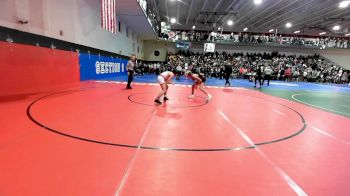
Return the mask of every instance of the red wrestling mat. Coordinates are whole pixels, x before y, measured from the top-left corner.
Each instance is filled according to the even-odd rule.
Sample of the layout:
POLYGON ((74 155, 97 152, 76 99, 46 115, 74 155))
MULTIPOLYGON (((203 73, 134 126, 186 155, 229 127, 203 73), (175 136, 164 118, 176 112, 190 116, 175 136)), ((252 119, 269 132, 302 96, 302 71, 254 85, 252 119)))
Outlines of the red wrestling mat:
POLYGON ((205 95, 198 91, 194 99, 187 99, 191 88, 184 86, 170 86, 168 95, 170 100, 159 106, 153 103, 155 97, 160 90, 160 86, 151 84, 135 85, 133 90, 125 90, 125 84, 90 82, 59 91, 30 97, 21 100, 0 103, 0 117, 4 130, 0 135, 0 170, 3 176, 0 180, 0 195, 266 195, 327 194, 346 195, 350 190, 346 185, 350 172, 346 169, 350 159, 347 155, 350 151, 350 143, 345 134, 339 130, 350 130, 349 119, 285 100, 266 95, 256 91, 232 88, 207 88, 214 98, 209 102, 205 99, 205 95))

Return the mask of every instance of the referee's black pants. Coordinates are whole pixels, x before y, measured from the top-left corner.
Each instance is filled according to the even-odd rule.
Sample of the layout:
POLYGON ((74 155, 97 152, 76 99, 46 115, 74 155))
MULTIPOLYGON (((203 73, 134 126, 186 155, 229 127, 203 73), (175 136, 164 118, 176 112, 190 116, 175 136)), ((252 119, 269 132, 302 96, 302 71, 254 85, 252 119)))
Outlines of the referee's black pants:
POLYGON ((226 84, 231 85, 230 80, 229 82, 230 76, 230 74, 226 74, 225 77, 226 82, 225 85, 228 85, 226 84))
POLYGON ((128 74, 129 72, 128 76, 128 80, 127 87, 125 88, 130 89, 131 89, 131 83, 133 80, 134 71, 130 70, 128 70, 128 74))

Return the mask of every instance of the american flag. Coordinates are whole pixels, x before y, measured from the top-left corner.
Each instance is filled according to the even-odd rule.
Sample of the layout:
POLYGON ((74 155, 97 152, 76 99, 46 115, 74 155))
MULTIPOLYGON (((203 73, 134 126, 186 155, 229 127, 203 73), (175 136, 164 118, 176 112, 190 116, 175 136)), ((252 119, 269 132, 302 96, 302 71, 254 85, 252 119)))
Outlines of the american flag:
POLYGON ((105 29, 114 33, 117 33, 116 16, 116 6, 115 1, 117 0, 101 0, 101 26, 105 29))

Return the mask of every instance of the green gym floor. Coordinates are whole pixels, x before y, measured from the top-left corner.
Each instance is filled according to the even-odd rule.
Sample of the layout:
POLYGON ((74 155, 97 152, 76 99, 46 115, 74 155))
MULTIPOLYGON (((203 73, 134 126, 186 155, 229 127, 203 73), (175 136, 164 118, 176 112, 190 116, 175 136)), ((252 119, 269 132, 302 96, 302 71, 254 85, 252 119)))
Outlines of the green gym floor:
POLYGON ((263 88, 259 91, 272 95, 294 101, 313 107, 320 109, 347 117, 350 117, 350 93, 342 93, 333 91, 327 92, 320 91, 298 90, 288 90, 272 88, 263 88))

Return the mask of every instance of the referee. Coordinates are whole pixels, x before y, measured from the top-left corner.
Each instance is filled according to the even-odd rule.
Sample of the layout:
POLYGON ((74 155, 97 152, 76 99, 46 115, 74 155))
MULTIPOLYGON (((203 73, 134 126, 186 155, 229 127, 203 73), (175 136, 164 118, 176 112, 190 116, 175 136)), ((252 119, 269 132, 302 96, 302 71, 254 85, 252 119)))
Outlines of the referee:
POLYGON ((225 71, 224 69, 225 75, 225 77, 224 77, 226 81, 225 85, 226 87, 226 85, 231 86, 231 84, 229 80, 231 75, 233 71, 231 66, 229 65, 225 65, 225 71))
POLYGON ((134 55, 133 54, 130 58, 130 59, 127 64, 126 68, 128 73, 128 81, 126 89, 132 89, 131 85, 131 81, 132 82, 135 70, 134 69, 136 65, 137 67, 136 63, 137 65, 136 56, 134 55))

